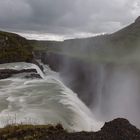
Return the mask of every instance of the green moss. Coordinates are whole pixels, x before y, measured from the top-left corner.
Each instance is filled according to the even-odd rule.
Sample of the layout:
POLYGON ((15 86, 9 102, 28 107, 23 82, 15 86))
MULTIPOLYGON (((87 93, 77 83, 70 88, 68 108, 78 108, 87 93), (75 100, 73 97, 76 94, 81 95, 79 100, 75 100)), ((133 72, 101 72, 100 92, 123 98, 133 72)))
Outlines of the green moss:
POLYGON ((49 125, 18 125, 8 126, 4 128, 1 128, 0 131, 0 139, 3 140, 37 140, 44 139, 44 140, 50 135, 57 135, 57 133, 61 134, 62 133, 68 133, 63 129, 62 125, 59 124, 55 126, 49 125))
POLYGON ((26 39, 18 35, 12 33, 2 32, 0 30, 0 63, 15 62, 24 61, 28 61, 32 59, 33 58, 32 51, 33 48, 30 45, 26 39))

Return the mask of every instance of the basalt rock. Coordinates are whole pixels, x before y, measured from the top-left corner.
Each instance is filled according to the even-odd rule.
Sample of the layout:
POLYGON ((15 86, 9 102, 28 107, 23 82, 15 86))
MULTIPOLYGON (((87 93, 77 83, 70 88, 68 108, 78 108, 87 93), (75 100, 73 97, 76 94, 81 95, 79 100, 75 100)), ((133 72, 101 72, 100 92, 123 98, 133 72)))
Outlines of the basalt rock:
POLYGON ((24 69, 20 70, 10 69, 0 69, 0 79, 5 79, 11 77, 13 75, 23 73, 37 73, 36 69, 24 69))
POLYGON ((38 79, 42 79, 42 78, 39 74, 33 73, 32 74, 26 75, 25 78, 30 79, 35 79, 33 78, 38 79))

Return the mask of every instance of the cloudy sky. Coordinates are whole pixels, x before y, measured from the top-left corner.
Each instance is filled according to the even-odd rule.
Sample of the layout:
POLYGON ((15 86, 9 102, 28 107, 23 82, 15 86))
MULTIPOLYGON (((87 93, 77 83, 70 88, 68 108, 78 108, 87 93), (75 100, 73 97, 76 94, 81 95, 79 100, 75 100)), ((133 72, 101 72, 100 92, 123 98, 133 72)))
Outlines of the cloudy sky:
POLYGON ((19 33, 28 38, 41 39, 47 39, 60 40, 64 38, 80 37, 84 37, 104 33, 110 33, 115 31, 133 22, 140 14, 140 0, 0 0, 0 29, 3 30, 15 32, 19 33))

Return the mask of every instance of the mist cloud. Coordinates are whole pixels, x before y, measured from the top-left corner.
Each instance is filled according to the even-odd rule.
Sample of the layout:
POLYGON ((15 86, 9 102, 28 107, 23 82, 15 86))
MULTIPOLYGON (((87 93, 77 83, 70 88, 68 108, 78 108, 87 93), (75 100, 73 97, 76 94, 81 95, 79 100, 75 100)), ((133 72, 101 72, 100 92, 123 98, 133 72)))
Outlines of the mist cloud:
POLYGON ((71 1, 65 0, 10 0, 0 0, 0 28, 12 31, 25 32, 42 33, 46 33, 62 35, 70 34, 83 33, 94 33, 92 34, 108 32, 109 33, 117 30, 125 26, 134 21, 134 20, 140 13, 140 4, 139 0, 111 0, 113 1, 107 0, 69 0, 71 1))

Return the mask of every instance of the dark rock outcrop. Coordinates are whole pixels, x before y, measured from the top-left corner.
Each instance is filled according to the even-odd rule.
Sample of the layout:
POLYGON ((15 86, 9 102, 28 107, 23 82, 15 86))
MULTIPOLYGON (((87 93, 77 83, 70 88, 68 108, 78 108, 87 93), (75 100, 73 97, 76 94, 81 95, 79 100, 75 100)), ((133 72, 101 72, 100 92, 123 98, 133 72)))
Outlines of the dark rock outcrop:
POLYGON ((0 64, 6 63, 17 62, 25 62, 32 63, 36 64, 43 72, 43 66, 38 63, 35 58, 35 55, 33 53, 33 46, 28 42, 31 42, 26 39, 18 35, 13 33, 5 32, 0 31, 0 64))
POLYGON ((101 130, 102 131, 97 132, 95 138, 95 140, 97 139, 98 140, 140 140, 140 130, 138 129, 134 126, 130 124, 128 120, 120 118, 119 118, 117 119, 116 119, 110 122, 106 123, 105 124, 101 130))
POLYGON ((0 129, 0 139, 3 140, 12 139, 16 139, 21 140, 26 139, 35 140, 33 139, 40 140, 140 140, 140 130, 139 130, 135 127, 132 125, 125 119, 124 119, 119 118, 107 123, 106 122, 104 126, 100 131, 96 132, 78 132, 68 133, 67 131, 63 129, 62 125, 59 124, 55 126, 48 125, 40 126, 25 125, 13 126, 9 126, 5 128, 0 129))
POLYGON ((33 78, 42 79, 42 78, 39 74, 33 73, 31 74, 27 75, 26 74, 25 78, 30 79, 35 79, 33 78))
MULTIPOLYGON (((8 69, 0 69, 0 79, 5 79, 10 77, 15 74, 24 73, 37 73, 36 69, 24 69, 20 70, 8 69)), ((38 77, 40 76, 35 76, 38 77)))

